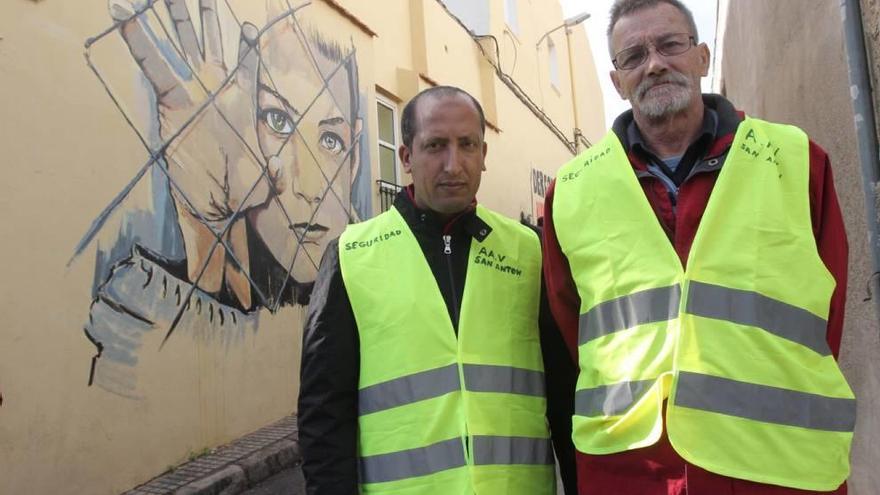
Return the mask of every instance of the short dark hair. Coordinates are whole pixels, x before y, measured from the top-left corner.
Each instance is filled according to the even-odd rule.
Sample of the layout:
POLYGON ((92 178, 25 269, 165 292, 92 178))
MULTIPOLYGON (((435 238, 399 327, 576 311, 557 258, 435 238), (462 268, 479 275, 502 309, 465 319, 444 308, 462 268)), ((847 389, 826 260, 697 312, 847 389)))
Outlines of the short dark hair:
POLYGON ((417 112, 418 102, 425 97, 430 96, 434 97, 455 96, 459 95, 466 96, 473 104, 478 112, 481 128, 481 134, 485 136, 486 121, 483 109, 479 102, 471 95, 462 89, 452 86, 435 86, 422 91, 412 98, 406 105, 403 110, 401 118, 401 130, 402 142, 407 148, 411 148, 413 140, 417 132, 417 112))
POLYGON ((699 42, 697 27, 692 13, 680 0, 616 0, 610 11, 610 18, 607 31, 608 46, 611 56, 614 56, 611 40, 613 29, 620 18, 641 10, 651 8, 661 4, 667 4, 672 6, 679 10, 684 16, 688 24, 695 41, 699 42))

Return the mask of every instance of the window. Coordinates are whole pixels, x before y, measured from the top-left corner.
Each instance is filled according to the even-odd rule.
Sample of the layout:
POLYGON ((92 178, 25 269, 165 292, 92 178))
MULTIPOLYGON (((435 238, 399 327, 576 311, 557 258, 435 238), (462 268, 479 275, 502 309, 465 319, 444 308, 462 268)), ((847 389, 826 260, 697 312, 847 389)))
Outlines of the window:
POLYGON ((551 38, 547 37, 548 47, 549 76, 549 78, 551 83, 554 88, 559 89, 560 85, 559 80, 559 74, 558 57, 556 47, 551 38))
POLYGON ((517 10, 517 0, 505 0, 505 17, 506 23, 514 34, 519 35, 518 17, 517 10))
POLYGON ((378 127, 379 163, 380 180, 394 184, 398 184, 397 147, 397 111, 395 106, 391 102, 378 98, 377 103, 378 127))

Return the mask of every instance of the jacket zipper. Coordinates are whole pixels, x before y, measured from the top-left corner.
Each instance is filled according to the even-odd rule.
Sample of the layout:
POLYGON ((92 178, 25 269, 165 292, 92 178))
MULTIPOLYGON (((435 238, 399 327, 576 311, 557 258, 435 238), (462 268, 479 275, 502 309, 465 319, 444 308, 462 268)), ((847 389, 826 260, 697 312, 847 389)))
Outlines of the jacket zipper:
POLYGON ((663 173, 659 166, 649 163, 648 168, 649 173, 662 183, 667 191, 667 193, 671 206, 673 217, 676 217, 677 213, 677 200, 679 188, 672 180, 663 173))
POLYGON ((443 245, 443 252, 446 262, 448 277, 449 277, 450 289, 453 299, 453 303, 454 319, 453 323, 456 329, 458 328, 459 312, 459 306, 458 295, 456 289, 452 266, 452 260, 451 256, 452 252, 451 245, 451 235, 447 234, 442 235, 443 245))
MULTIPOLYGON (((453 298, 453 309, 455 317, 453 324, 456 330, 456 336, 458 331, 459 309, 458 297, 455 284, 452 267, 452 261, 451 234, 442 234, 443 246, 443 252, 446 263, 450 286, 451 293, 453 298)), ((470 436, 467 421, 463 421, 463 435, 462 439, 466 454, 467 464, 471 465, 470 450, 470 436)), ((465 383, 463 373, 463 368, 459 365, 460 382, 462 385, 462 392, 464 392, 463 384, 465 383)), ((463 393, 463 401, 467 402, 467 395, 463 393)), ((460 345, 461 341, 457 339, 459 346, 459 356, 460 354, 460 345)))

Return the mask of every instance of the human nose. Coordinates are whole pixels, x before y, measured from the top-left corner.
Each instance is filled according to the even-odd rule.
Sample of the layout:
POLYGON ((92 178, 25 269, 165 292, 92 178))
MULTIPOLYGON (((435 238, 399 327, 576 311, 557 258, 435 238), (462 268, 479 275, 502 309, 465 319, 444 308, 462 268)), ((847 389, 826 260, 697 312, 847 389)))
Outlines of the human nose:
POLYGON ((666 57, 658 51, 653 43, 649 43, 645 46, 646 54, 645 66, 648 74, 654 74, 664 72, 668 67, 666 57))
POLYGON ((443 166, 444 172, 451 174, 456 173, 461 167, 461 161, 463 158, 463 154, 458 146, 452 145, 454 146, 449 146, 448 151, 445 157, 443 166))

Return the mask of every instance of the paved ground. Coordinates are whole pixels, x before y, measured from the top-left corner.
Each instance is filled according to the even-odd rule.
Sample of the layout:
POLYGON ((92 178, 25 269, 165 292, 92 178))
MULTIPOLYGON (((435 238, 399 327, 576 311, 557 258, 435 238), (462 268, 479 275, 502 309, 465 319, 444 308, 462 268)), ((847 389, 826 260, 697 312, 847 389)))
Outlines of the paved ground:
POLYGON ((293 468, 287 469, 271 477, 259 484, 259 485, 244 492, 240 495, 305 495, 304 481, 301 469, 297 468, 293 468))
MULTIPOLYGON (((257 487, 276 474, 299 466, 300 458, 297 437, 296 417, 291 415, 198 458, 175 468, 125 493, 124 495, 227 495, 238 494, 252 487, 257 487)), ((284 490, 265 493, 303 493, 284 490)))
MULTIPOLYGON (((275 423, 247 435, 206 455, 175 468, 125 493, 124 495, 300 495, 305 495, 303 474, 300 468, 301 459, 297 442, 296 417, 288 416, 275 423)), ((564 495, 560 486, 556 495, 564 495)))
MULTIPOLYGON (((304 481, 301 469, 297 466, 296 468, 289 468, 269 478, 255 487, 242 493, 241 495, 305 495, 304 481)), ((557 495, 564 495, 563 489, 559 485, 557 495)))

